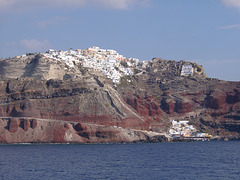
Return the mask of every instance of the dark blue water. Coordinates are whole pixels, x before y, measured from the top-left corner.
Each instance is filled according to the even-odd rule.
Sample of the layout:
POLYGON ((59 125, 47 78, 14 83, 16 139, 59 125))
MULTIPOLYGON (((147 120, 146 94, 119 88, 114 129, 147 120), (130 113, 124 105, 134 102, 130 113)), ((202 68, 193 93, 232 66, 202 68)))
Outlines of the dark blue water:
POLYGON ((175 143, 141 144, 122 144, 88 145, 0 145, 0 179, 91 179, 205 179, 240 179, 240 141, 231 141, 227 142, 219 141, 213 142, 175 143))

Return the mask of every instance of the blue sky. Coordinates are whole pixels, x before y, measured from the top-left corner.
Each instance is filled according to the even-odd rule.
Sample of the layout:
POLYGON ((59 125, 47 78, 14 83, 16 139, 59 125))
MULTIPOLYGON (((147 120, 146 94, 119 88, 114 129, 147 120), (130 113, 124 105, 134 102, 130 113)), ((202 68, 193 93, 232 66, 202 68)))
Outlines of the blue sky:
POLYGON ((98 46, 102 48, 110 48, 115 50, 127 57, 135 57, 141 60, 149 60, 155 57, 172 60, 184 60, 196 62, 202 65, 209 77, 214 77, 225 80, 240 81, 240 0, 128 0, 18 0, 0 0, 0 58, 11 57, 29 52, 44 52, 50 48, 61 50, 66 50, 70 48, 78 49, 76 48, 84 49, 91 46, 98 46))

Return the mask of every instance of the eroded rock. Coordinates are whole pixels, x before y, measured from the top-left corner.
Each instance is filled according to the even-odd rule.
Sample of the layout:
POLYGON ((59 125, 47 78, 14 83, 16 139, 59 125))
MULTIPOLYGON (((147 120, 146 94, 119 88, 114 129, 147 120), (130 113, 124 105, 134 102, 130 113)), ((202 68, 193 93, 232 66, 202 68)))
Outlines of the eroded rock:
POLYGON ((32 119, 31 124, 31 128, 34 129, 38 126, 38 123, 36 119, 32 119))
POLYGON ((17 118, 11 118, 9 125, 9 132, 15 133, 16 131, 17 133, 20 124, 20 120, 17 118))
POLYGON ((28 131, 28 130, 30 127, 30 121, 28 119, 24 119, 24 131, 28 131))

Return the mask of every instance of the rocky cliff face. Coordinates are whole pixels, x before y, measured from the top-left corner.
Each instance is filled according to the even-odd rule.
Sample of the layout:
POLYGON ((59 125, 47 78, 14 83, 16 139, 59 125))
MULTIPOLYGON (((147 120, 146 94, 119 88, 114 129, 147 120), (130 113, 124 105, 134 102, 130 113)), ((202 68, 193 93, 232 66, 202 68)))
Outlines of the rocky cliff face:
POLYGON ((239 138, 240 128, 240 82, 228 82, 207 78, 202 67, 194 63, 183 61, 177 62, 158 59, 143 63, 136 67, 134 75, 123 77, 120 84, 115 85, 98 71, 83 68, 79 66, 72 68, 67 67, 64 63, 45 58, 40 54, 19 58, 0 60, 0 142, 6 143, 23 142, 88 142, 124 142, 147 141, 157 142, 168 140, 160 133, 167 132, 172 119, 179 120, 184 119, 195 125, 199 130, 223 137, 235 139, 239 138), (188 76, 181 76, 181 69, 184 64, 192 65, 193 73, 188 76), (156 132, 151 134, 150 130, 156 132))
POLYGON ((232 82, 222 81, 217 79, 207 78, 202 67, 194 63, 183 61, 178 62, 159 59, 156 58, 142 66, 142 72, 130 77, 126 77, 117 88, 119 92, 128 104, 132 106, 137 112, 147 115, 150 119, 162 122, 162 127, 153 123, 151 124, 151 128, 155 131, 165 130, 169 125, 169 121, 174 120, 189 120, 191 124, 195 125, 200 131, 209 133, 215 135, 220 135, 222 138, 239 139, 239 125, 240 119, 239 102, 240 82, 232 82), (193 73, 188 76, 181 76, 181 67, 185 64, 190 64, 193 68, 193 73))
POLYGON ((35 79, 43 79, 47 80, 52 79, 61 79, 59 80, 65 79, 76 78, 76 76, 79 80, 81 77, 81 73, 78 68, 71 68, 71 69, 63 62, 45 58, 42 54, 34 54, 36 55, 31 55, 19 58, 15 57, 15 58, 1 60, 0 63, 0 76, 2 76, 5 78, 11 78, 15 79, 20 78, 25 78, 27 77, 35 79))
POLYGON ((0 121, 0 129, 1 133, 0 140, 1 143, 97 143, 130 142, 166 142, 169 140, 163 134, 151 132, 147 132, 139 130, 129 129, 120 128, 115 126, 106 126, 96 124, 82 123, 54 120, 47 119, 15 118, 2 118, 0 121))

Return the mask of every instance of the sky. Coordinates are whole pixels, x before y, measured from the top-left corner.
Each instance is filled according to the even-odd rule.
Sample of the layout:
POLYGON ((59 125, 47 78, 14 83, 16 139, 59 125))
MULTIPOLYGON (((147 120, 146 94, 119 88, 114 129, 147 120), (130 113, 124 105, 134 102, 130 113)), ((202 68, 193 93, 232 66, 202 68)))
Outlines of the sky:
POLYGON ((150 60, 155 57, 158 57, 169 60, 184 60, 198 63, 204 67, 207 76, 223 80, 236 81, 240 81, 240 0, 127 0, 0 0, 0 58, 12 57, 30 52, 44 52, 49 49, 66 50, 70 48, 77 49, 85 49, 91 46, 98 46, 104 49, 112 49, 116 50, 121 54, 129 58, 135 57, 141 60, 150 60))

